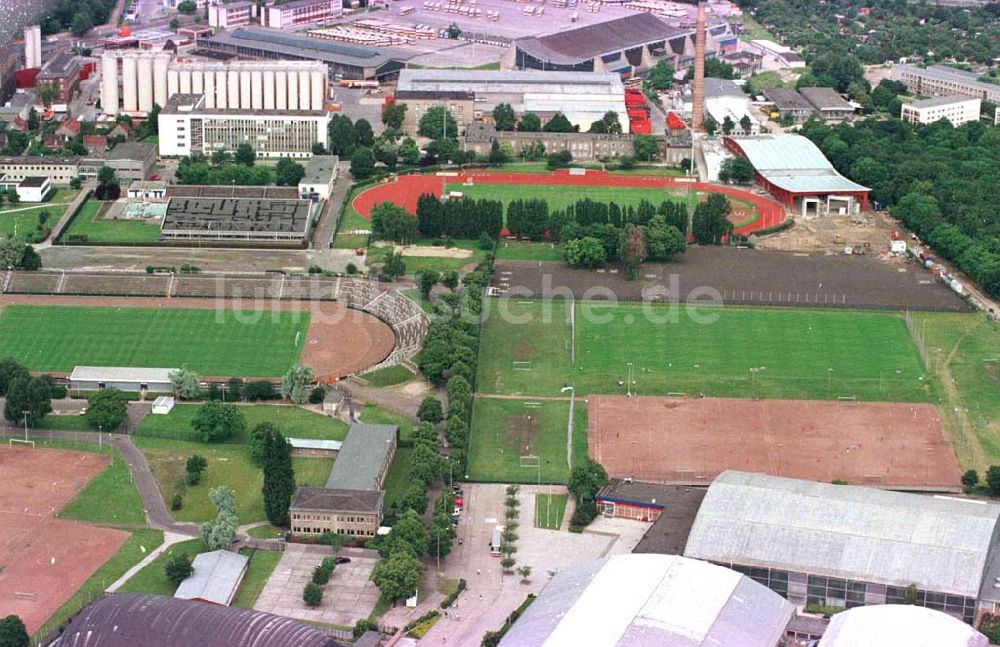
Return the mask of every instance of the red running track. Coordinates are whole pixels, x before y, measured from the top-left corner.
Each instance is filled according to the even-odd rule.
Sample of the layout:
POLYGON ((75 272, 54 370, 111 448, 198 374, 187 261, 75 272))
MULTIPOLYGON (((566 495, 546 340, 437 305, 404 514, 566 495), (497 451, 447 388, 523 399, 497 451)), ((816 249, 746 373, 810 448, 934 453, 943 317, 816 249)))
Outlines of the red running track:
MULTIPOLYGON (((371 209, 377 204, 383 202, 392 202, 415 214, 418 197, 425 193, 441 195, 445 184, 461 184, 470 176, 476 184, 506 184, 572 186, 596 186, 642 188, 687 189, 718 193, 749 202, 760 216, 753 221, 734 230, 735 234, 745 235, 780 224, 785 220, 786 214, 784 208, 772 199, 738 188, 660 176, 622 175, 612 175, 603 171, 587 171, 585 175, 570 175, 566 169, 549 174, 501 173, 488 171, 463 173, 445 176, 431 175, 404 175, 393 181, 378 185, 356 196, 352 203, 355 210, 365 218, 370 218, 371 209)), ((746 221, 745 214, 739 214, 740 221, 746 221)))

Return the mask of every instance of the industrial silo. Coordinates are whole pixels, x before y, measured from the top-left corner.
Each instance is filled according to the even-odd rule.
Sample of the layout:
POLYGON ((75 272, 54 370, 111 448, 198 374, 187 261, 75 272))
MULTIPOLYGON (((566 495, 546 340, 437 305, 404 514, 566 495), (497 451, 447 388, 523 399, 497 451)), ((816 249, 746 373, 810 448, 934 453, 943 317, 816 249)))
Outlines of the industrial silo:
POLYGON ((102 76, 101 85, 101 100, 102 110, 107 114, 114 114, 118 112, 119 100, 119 89, 118 58, 112 54, 106 53, 102 56, 101 63, 101 72, 102 76))
POLYGON ((139 111, 148 113, 152 108, 154 102, 153 87, 153 58, 147 54, 143 54, 138 57, 137 64, 138 108, 139 111))
POLYGON ((138 110, 137 62, 135 55, 127 55, 122 58, 122 82, 123 110, 127 112, 134 112, 138 110))
POLYGON ((153 90, 154 102, 160 106, 164 106, 169 98, 168 87, 168 70, 170 59, 170 54, 161 53, 157 55, 154 61, 153 90))

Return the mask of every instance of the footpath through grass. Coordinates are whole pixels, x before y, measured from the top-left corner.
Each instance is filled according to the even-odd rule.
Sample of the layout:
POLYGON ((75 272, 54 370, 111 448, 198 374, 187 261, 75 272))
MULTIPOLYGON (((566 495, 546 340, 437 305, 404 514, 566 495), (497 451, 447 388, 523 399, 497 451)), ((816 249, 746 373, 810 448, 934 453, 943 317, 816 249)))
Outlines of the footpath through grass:
POLYGON ((309 324, 309 313, 297 311, 277 311, 265 313, 236 313, 229 310, 157 308, 109 308, 9 305, 0 310, 0 356, 11 356, 30 369, 37 371, 69 372, 78 365, 156 367, 178 367, 184 365, 202 375, 269 377, 281 376, 298 361, 309 324))
MULTIPOLYGON (((567 439, 569 408, 569 401, 541 401, 485 398, 480 396, 475 403, 468 464, 469 480, 510 483, 567 483, 571 469, 567 462, 567 439), (538 460, 521 458, 534 455, 538 460)), ((579 398, 575 401, 572 455, 573 465, 582 463, 587 458, 587 418, 586 403, 579 398)))
POLYGON ((900 315, 893 313, 795 309, 703 308, 697 310, 698 321, 682 308, 633 304, 609 305, 596 302, 577 303, 575 315, 575 364, 571 364, 571 335, 565 302, 534 302, 527 304, 511 303, 506 314, 494 306, 484 326, 478 385, 483 393, 556 395, 564 384, 574 385, 578 394, 625 394, 629 362, 634 369, 634 391, 641 395, 665 395, 672 392, 721 397, 752 397, 810 399, 853 397, 863 400, 902 401, 932 401, 935 393, 900 315))
MULTIPOLYGON (((246 433, 226 441, 232 444, 246 442, 253 428, 263 422, 270 422, 276 425, 286 438, 300 438, 342 440, 347 436, 348 424, 334 418, 295 406, 259 404, 255 405, 238 405, 246 421, 246 433)), ((201 442, 191 424, 201 404, 177 404, 168 415, 150 415, 145 417, 135 431, 136 436, 155 437, 194 442, 201 442)))
POLYGON ((177 587, 167 579, 164 568, 169 557, 174 554, 182 554, 192 558, 200 553, 205 552, 206 548, 201 539, 193 539, 186 541, 180 542, 171 546, 135 574, 118 589, 118 593, 139 593, 172 597, 177 587))

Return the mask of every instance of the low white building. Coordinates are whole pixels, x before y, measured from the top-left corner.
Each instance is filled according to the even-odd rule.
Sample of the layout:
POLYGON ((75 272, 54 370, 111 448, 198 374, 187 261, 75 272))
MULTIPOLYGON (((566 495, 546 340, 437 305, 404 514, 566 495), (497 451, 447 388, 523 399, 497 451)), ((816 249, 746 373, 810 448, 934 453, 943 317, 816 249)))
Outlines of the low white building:
POLYGON ((334 183, 337 177, 339 157, 334 155, 314 155, 305 166, 305 173, 298 185, 299 196, 304 199, 314 199, 326 200, 330 197, 334 183))
MULTIPOLYGON (((48 195, 52 188, 49 178, 44 176, 29 176, 16 183, 15 190, 18 198, 20 202, 31 203, 38 203, 43 202, 46 196, 48 195)), ((1 179, 0 183, 4 183, 1 179)))
POLYGON ((732 130, 726 134, 734 136, 754 136, 760 134, 760 124, 753 115, 751 100, 735 82, 729 80, 713 78, 706 78, 704 84, 704 114, 705 118, 711 117, 717 125, 717 132, 723 133, 723 127, 727 118, 733 123, 732 130), (744 128, 743 123, 749 119, 749 128, 744 128))
POLYGON ((165 181, 146 181, 136 180, 131 182, 127 190, 127 198, 135 200, 160 200, 165 198, 167 185, 165 181))
POLYGON ((240 554, 223 550, 219 550, 198 554, 192 562, 193 574, 181 582, 173 597, 180 599, 192 600, 225 606, 230 605, 238 590, 248 567, 249 558, 240 554))
POLYGON ((965 123, 979 120, 982 101, 978 98, 970 98, 958 95, 949 95, 914 102, 902 105, 900 118, 904 121, 914 124, 930 124, 942 119, 947 119, 953 126, 957 127, 965 123))
POLYGON ((150 392, 173 393, 173 386, 169 376, 179 369, 173 368, 113 367, 89 366, 76 366, 69 378, 71 390, 96 391, 108 388, 115 388, 128 392, 150 392))
POLYGON ((153 401, 151 413, 154 415, 166 415, 171 412, 175 405, 175 398, 171 396, 159 396, 153 401))
POLYGON ((171 97, 159 115, 159 152, 161 156, 188 156, 199 153, 209 156, 217 150, 235 151, 240 144, 249 143, 260 157, 269 158, 283 157, 308 158, 312 156, 312 146, 317 143, 326 145, 329 114, 323 110, 287 110, 283 111, 210 109, 205 107, 205 96, 200 94, 178 94, 171 97))

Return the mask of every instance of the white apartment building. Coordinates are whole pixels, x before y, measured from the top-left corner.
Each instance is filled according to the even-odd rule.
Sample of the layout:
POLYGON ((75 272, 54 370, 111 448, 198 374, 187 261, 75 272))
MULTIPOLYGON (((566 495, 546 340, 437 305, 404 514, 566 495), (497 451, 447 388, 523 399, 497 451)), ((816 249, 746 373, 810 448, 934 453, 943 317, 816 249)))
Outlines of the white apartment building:
POLYGON ((240 0, 236 2, 215 2, 208 7, 208 21, 210 26, 225 29, 229 29, 250 24, 257 15, 257 4, 248 0, 240 0))
POLYGON ((218 150, 234 151, 241 143, 249 143, 260 157, 310 158, 314 143, 326 144, 329 113, 323 110, 286 110, 279 112, 248 109, 230 109, 208 108, 203 94, 177 94, 172 97, 159 115, 159 152, 161 156, 187 156, 198 153, 208 156, 218 150))
POLYGON ((914 124, 931 124, 943 118, 948 120, 955 127, 971 121, 978 121, 980 116, 981 100, 977 98, 970 98, 956 95, 952 95, 917 101, 902 105, 900 118, 904 121, 914 124))

